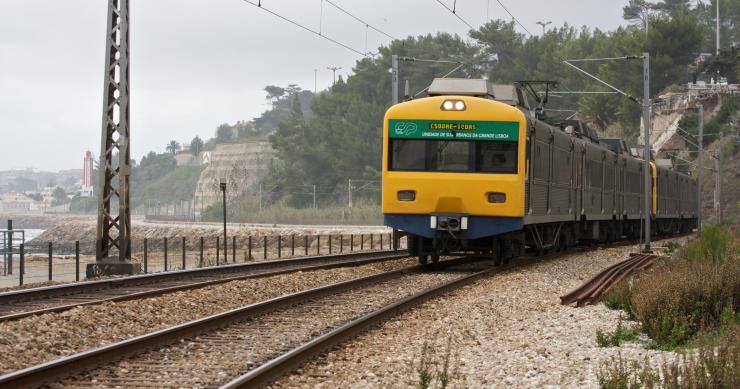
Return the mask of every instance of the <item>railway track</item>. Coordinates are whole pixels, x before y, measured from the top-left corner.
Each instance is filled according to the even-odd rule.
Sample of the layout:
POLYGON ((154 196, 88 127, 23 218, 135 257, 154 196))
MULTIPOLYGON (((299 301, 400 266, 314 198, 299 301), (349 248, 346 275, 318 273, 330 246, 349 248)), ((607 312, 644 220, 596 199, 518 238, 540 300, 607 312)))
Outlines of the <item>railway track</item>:
POLYGON ((420 304, 437 295, 447 292, 498 271, 545 258, 520 259, 504 267, 493 267, 491 261, 460 259, 446 261, 432 268, 413 267, 384 273, 300 292, 257 303, 49 362, 0 377, 0 386, 15 387, 46 385, 56 388, 81 387, 252 387, 266 384, 329 348, 407 309, 420 304))
POLYGON ((113 301, 122 301, 155 296, 180 290, 193 289, 240 279, 268 276, 293 272, 349 266, 356 266, 376 262, 403 258, 409 255, 404 251, 379 251, 370 252, 308 257, 241 264, 149 274, 129 277, 59 285, 0 293, 0 322, 41 314, 68 310, 78 306, 98 304, 113 301))

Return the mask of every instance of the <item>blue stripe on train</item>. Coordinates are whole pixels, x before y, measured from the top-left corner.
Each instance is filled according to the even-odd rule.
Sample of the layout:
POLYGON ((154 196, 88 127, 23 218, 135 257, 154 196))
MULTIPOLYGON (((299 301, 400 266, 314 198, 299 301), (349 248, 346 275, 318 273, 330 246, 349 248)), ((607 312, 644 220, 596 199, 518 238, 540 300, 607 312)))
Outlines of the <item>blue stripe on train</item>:
MULTIPOLYGON (((468 216, 468 229, 462 232, 461 238, 466 239, 474 239, 521 230, 523 227, 523 218, 505 217, 468 216)), ((430 215, 385 214, 384 215, 384 225, 393 228, 429 238, 433 237, 434 230, 430 228, 430 215)))

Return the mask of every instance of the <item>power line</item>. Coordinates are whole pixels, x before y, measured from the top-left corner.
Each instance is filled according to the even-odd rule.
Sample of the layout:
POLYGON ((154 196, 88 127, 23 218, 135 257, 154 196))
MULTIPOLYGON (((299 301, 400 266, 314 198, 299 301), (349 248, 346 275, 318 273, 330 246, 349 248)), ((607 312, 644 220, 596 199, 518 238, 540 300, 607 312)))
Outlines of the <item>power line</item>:
POLYGON ((468 22, 456 13, 456 10, 454 10, 450 8, 442 2, 440 0, 436 0, 437 2, 450 12, 462 22, 468 26, 471 30, 472 30, 476 29, 468 22))
POLYGON ((241 0, 244 2, 250 4, 263 10, 302 29, 314 34, 329 41, 364 57, 368 56, 368 54, 362 52, 323 34, 295 21, 281 15, 274 11, 268 9, 262 6, 261 3, 255 3, 249 0, 241 0))
POLYGON ((511 16, 513 20, 523 28, 530 36, 532 35, 530 31, 521 23, 518 20, 503 4, 500 0, 496 0, 499 5, 511 16))
POLYGON ((393 40, 397 40, 399 39, 371 25, 365 21, 347 11, 341 7, 330 0, 325 0, 326 2, 352 18, 363 24, 367 27, 374 30, 379 33, 393 40))

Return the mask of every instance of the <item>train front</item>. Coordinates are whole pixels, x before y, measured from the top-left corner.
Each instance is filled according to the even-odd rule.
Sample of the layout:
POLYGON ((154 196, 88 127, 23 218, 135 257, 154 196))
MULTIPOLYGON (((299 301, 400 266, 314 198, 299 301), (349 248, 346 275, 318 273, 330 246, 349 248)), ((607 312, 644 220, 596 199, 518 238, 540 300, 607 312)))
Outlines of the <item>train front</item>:
POLYGON ((440 255, 451 253, 495 254, 504 235, 522 230, 524 214, 526 123, 523 113, 511 104, 494 100, 491 86, 484 80, 435 80, 429 92, 433 96, 397 104, 389 109, 384 117, 382 179, 382 207, 384 215, 384 224, 407 236, 409 249, 412 255, 417 255, 424 264, 428 258, 438 260, 440 255))

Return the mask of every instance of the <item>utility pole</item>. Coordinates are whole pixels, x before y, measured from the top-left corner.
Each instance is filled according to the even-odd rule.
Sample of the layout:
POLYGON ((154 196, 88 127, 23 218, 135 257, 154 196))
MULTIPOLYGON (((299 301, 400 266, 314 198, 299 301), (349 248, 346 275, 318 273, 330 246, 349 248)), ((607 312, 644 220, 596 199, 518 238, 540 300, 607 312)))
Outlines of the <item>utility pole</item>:
POLYGON ((131 262, 131 230, 129 182, 131 173, 130 154, 129 53, 129 0, 108 0, 104 78, 104 87, 100 158, 99 167, 98 215, 96 233, 96 261, 87 265, 86 273, 88 277, 118 274, 132 274, 140 272, 140 264, 131 262), (118 252, 118 258, 113 258, 111 251, 114 247, 118 252), (112 210, 112 206, 118 206, 117 212, 112 210), (117 161, 113 161, 117 152, 117 161))
POLYGON ((715 0, 716 2, 716 54, 719 55, 720 45, 720 29, 719 8, 719 4, 720 0, 715 0))
POLYGON ((652 193, 650 161, 651 153, 650 127, 651 123, 650 117, 651 113, 651 104, 649 86, 649 52, 643 52, 643 79, 644 93, 642 102, 643 106, 644 142, 644 206, 644 225, 645 241, 644 251, 650 251, 650 241, 651 235, 650 231, 651 215, 652 193))
POLYGON ((260 183, 259 188, 259 210, 261 213, 263 206, 263 185, 264 184, 260 183))
POLYGON ((352 183, 351 179, 352 178, 348 179, 348 208, 352 208, 352 183))
POLYGON ((391 58, 391 66, 392 100, 392 105, 399 104, 398 86, 399 88, 398 55, 393 54, 391 58))
POLYGON ((327 69, 332 71, 333 73, 333 86, 336 82, 336 71, 342 69, 342 67, 327 67, 327 69))
POLYGON ((702 193, 703 147, 703 129, 704 123, 703 106, 700 102, 698 105, 699 114, 698 123, 698 150, 697 183, 697 230, 700 235, 702 231, 702 193))
POLYGON ((552 21, 542 22, 543 21, 539 21, 535 23, 539 25, 542 27, 542 35, 544 35, 546 31, 546 26, 552 23, 552 21))

